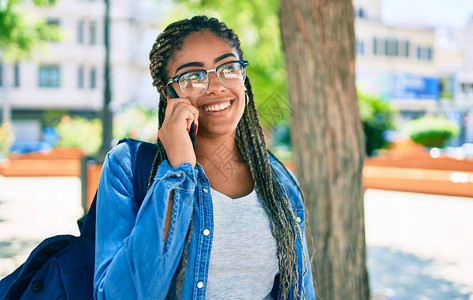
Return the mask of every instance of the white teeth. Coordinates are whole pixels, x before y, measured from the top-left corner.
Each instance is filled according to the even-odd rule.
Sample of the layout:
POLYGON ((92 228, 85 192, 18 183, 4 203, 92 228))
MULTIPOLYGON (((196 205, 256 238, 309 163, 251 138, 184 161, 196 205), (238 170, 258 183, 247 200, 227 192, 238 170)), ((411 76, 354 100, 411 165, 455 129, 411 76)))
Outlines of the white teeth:
POLYGON ((210 112, 220 111, 225 109, 229 107, 230 106, 230 102, 229 101, 227 102, 215 105, 212 105, 205 107, 204 108, 205 111, 210 112))

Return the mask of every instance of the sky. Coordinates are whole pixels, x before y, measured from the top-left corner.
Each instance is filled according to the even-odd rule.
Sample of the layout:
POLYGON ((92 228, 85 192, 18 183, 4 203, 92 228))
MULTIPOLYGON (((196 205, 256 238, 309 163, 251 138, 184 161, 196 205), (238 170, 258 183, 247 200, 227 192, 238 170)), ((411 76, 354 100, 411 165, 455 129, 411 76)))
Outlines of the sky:
POLYGON ((473 17, 473 0, 382 0, 382 8, 381 17, 385 22, 390 24, 409 23, 421 24, 431 26, 444 26, 456 28, 462 28, 466 25, 467 21, 473 17))

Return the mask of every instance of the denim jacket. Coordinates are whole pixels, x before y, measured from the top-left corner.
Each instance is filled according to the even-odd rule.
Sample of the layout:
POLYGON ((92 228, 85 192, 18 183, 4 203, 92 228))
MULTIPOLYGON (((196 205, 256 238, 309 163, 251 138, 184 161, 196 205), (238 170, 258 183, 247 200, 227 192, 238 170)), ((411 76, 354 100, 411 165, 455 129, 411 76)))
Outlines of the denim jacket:
MULTIPOLYGON (((212 244, 213 228, 212 202, 209 182, 201 165, 197 163, 194 169, 190 163, 184 163, 173 169, 165 159, 158 167, 153 182, 140 207, 135 203, 132 182, 132 167, 130 148, 125 142, 116 146, 108 153, 102 169, 97 197, 96 248, 94 288, 94 299, 164 299, 169 289, 175 288, 175 277, 181 258, 192 215, 193 233, 187 252, 187 264, 180 293, 181 299, 205 299, 206 288, 212 244), (170 226, 166 242, 164 238, 164 227, 169 196, 172 189, 174 194, 170 226)), ((299 259, 298 264, 300 278, 298 294, 305 294, 305 299, 315 299, 314 290, 304 229, 305 214, 299 191, 278 161, 270 155, 270 162, 283 192, 289 193, 301 230, 307 264, 305 270, 300 241, 295 244, 299 259)), ((278 299, 279 285, 279 274, 276 278, 272 293, 274 299, 278 299)))

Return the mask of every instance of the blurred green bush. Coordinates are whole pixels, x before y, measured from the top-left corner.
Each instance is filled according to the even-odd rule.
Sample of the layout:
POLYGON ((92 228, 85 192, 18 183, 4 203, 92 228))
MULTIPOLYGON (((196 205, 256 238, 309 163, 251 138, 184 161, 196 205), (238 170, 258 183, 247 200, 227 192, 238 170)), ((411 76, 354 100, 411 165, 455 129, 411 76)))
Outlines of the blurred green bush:
MULTIPOLYGON (((79 147, 88 155, 96 155, 100 148, 102 140, 102 124, 100 119, 89 119, 75 116, 63 115, 55 128, 59 136, 59 140, 55 146, 70 147, 79 147)), ((153 110, 137 106, 133 106, 124 108, 114 116, 113 124, 114 138, 117 140, 127 137, 150 142, 156 142, 157 134, 157 116, 153 110)))
POLYGON ((149 142, 156 142, 157 138, 157 132, 158 124, 157 113, 150 109, 138 106, 132 106, 124 108, 114 116, 114 138, 119 139, 127 137, 149 142))
POLYGON ((394 130, 395 128, 394 118, 396 113, 389 103, 379 98, 366 95, 362 93, 358 93, 358 99, 360 116, 364 132, 365 146, 365 151, 368 156, 372 156, 376 150, 383 148, 389 145, 389 143, 385 137, 385 132, 388 130, 394 130))
POLYGON ((15 142, 15 138, 12 127, 10 123, 4 123, 0 125, 0 157, 6 157, 8 156, 11 145, 15 142))
POLYGON ((422 117, 408 122, 403 130, 405 135, 407 136, 415 142, 426 147, 435 147, 442 148, 446 146, 449 140, 459 134, 459 126, 454 122, 444 118, 429 116, 425 117, 422 117))
MULTIPOLYGON (((379 98, 370 96, 360 93, 358 96, 360 116, 364 132, 366 152, 368 156, 373 155, 377 150, 388 146, 389 144, 385 137, 386 130, 395 130, 395 124, 394 120, 396 112, 389 103, 379 98)), ((270 128, 271 134, 270 150, 282 160, 287 161, 292 160, 291 141, 289 123, 285 121, 281 121, 275 126, 270 128)))
POLYGON ((98 119, 89 120, 82 117, 72 117, 64 115, 56 128, 59 138, 58 143, 54 146, 69 147, 76 147, 80 148, 88 155, 96 155, 102 143, 102 128, 101 121, 98 119))

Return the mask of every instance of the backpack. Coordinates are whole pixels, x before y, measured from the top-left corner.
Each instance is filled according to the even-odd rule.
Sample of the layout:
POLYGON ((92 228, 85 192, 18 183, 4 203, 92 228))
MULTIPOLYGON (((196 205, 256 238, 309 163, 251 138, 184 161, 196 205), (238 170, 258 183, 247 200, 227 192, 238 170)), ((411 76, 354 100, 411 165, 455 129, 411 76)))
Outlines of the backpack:
MULTIPOLYGON (((96 200, 97 194, 95 194, 94 199, 87 214, 78 221, 81 236, 65 235, 59 235, 48 238, 41 242, 31 253, 26 261, 11 274, 0 281, 0 299, 10 300, 43 299, 93 299, 93 286, 95 255, 95 232, 96 200)), ((128 139, 119 140, 119 144, 124 142, 130 147, 133 175, 133 186, 135 193, 135 200, 140 207, 147 191, 147 186, 153 160, 157 150, 157 145, 128 139)))

